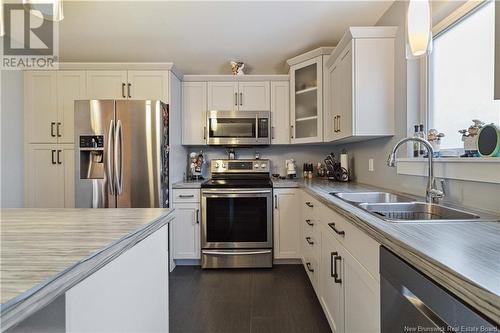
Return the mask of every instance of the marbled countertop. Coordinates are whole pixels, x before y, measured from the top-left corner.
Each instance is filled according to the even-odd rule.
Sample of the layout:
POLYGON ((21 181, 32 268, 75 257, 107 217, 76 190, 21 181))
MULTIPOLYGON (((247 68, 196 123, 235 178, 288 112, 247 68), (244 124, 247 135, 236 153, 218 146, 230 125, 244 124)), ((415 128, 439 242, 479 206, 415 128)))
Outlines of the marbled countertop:
POLYGON ((67 290, 170 221, 173 217, 171 209, 126 209, 0 209, 1 221, 1 308, 2 330, 13 325, 52 301, 67 290))
POLYGON ((500 222, 431 223, 427 222, 419 223, 394 223, 386 222, 355 206, 331 195, 330 192, 374 190, 381 189, 363 184, 330 182, 326 180, 315 179, 311 180, 278 180, 273 182, 275 188, 299 187, 303 189, 321 202, 345 217, 380 243, 391 250, 477 310, 498 323, 500 319, 500 222))

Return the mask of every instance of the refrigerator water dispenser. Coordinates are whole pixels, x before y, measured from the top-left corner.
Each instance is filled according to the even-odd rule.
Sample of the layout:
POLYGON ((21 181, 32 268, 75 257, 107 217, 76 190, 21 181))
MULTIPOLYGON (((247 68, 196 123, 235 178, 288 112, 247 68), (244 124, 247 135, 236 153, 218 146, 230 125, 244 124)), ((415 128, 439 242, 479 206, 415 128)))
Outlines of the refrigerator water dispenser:
POLYGON ((104 179, 104 135, 81 135, 79 140, 80 152, 80 179, 104 179))

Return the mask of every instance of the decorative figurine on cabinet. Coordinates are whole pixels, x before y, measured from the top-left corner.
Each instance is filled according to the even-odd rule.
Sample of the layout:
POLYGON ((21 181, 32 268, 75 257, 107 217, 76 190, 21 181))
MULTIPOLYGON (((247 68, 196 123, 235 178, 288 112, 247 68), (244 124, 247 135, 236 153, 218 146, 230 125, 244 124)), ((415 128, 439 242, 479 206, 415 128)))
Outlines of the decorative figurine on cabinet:
POLYGON ((445 136, 444 133, 440 133, 435 129, 430 129, 429 132, 428 136, 428 140, 432 147, 434 151, 434 157, 440 157, 441 155, 440 148, 441 142, 441 138, 445 136))
POLYGON ((243 70, 245 66, 246 65, 242 62, 240 62, 230 61, 232 73, 234 75, 245 75, 244 71, 243 70))
POLYGON ((478 144, 478 135, 481 128, 482 128, 484 124, 481 120, 474 119, 472 124, 467 130, 463 129, 458 132, 462 134, 462 140, 464 143, 464 149, 465 153, 460 157, 479 157, 478 144))

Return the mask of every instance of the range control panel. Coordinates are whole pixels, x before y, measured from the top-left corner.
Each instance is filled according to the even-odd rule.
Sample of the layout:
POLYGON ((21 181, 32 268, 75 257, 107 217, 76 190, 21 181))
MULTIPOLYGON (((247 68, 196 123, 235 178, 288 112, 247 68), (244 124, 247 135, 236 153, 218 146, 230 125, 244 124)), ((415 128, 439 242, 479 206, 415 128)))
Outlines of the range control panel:
POLYGON ((211 172, 214 173, 269 173, 270 169, 270 161, 266 159, 255 159, 251 160, 211 160, 211 172))
POLYGON ((104 149, 104 136, 102 135, 81 135, 79 139, 79 147, 84 150, 89 149, 93 150, 97 150, 104 149))

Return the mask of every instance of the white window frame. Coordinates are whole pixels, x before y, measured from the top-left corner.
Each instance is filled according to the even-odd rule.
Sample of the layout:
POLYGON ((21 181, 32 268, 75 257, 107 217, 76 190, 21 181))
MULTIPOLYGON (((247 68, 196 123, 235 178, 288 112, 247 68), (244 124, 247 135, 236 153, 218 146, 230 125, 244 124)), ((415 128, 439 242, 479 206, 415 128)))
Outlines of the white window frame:
MULTIPOLYGON (((437 158, 434 172, 436 177, 469 181, 493 183, 500 184, 500 174, 498 171, 500 167, 500 158, 481 157, 473 158, 460 158, 437 158)), ((454 11, 440 22, 433 26, 433 38, 435 38, 458 23, 489 2, 494 0, 470 0, 454 11)), ((419 115, 420 123, 424 124, 425 128, 429 128, 430 96, 430 84, 429 80, 430 60, 428 55, 420 59, 420 88, 420 101, 419 115)), ((401 174, 426 177, 427 171, 427 159, 410 157, 406 158, 398 158, 397 169, 397 173, 401 174)), ((413 132, 408 132, 409 136, 413 135, 413 132)), ((499 1, 495 5, 500 5, 499 1)), ((417 79, 413 77, 408 79, 417 79)))
MULTIPOLYGON (((448 30, 490 2, 496 0, 470 0, 432 27, 432 38, 435 39, 448 30)), ((420 60, 421 94, 420 101, 421 105, 420 114, 421 123, 428 129, 430 128, 430 111, 431 113, 430 103, 432 99, 431 92, 430 76, 431 64, 431 57, 427 55, 420 60)), ((463 149, 449 149, 446 151, 451 151, 463 153, 463 149)))

